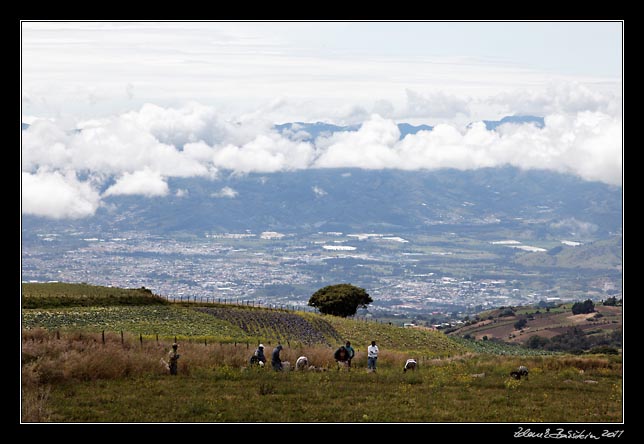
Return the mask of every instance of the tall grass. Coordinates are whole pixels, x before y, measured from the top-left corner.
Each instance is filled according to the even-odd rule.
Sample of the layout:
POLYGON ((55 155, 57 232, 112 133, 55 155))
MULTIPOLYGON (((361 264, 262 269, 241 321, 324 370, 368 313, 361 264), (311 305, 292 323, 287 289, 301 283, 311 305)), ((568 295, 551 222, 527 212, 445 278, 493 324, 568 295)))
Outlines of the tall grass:
MULTIPOLYGON (((367 373, 365 351, 358 351, 351 371, 337 371, 332 356, 334 348, 326 346, 285 346, 280 358, 293 364, 300 355, 307 356, 312 364, 327 370, 322 372, 274 372, 269 368, 250 367, 247 362, 255 347, 241 344, 179 342, 179 375, 171 377, 160 361, 167 356, 171 343, 167 341, 140 343, 135 336, 106 335, 104 345, 101 333, 69 332, 60 335, 42 328, 22 332, 22 422, 159 422, 522 422, 621 421, 621 362, 615 357, 581 357, 559 356, 504 357, 474 354, 423 359, 416 372, 402 373, 402 365, 409 352, 383 349, 376 373, 367 373), (521 364, 530 367, 530 380, 513 381, 508 374, 521 364)), ((266 347, 269 360, 272 348, 266 347)))

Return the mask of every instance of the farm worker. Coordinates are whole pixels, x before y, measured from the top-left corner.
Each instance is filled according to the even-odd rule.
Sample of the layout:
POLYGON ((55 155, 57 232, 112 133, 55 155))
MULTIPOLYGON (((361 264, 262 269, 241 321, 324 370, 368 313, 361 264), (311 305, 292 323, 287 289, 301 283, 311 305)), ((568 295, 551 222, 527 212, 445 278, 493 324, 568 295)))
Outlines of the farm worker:
POLYGON ((355 351, 351 346, 351 345, 350 341, 347 341, 345 345, 345 349, 346 349, 349 355, 348 360, 348 367, 351 367, 351 361, 355 355, 355 351))
POLYGON ((263 363, 259 365, 262 365, 266 363, 266 358, 264 354, 264 346, 263 344, 259 344, 258 348, 256 350, 250 360, 251 365, 252 364, 256 364, 263 363))
POLYGON ((178 346, 177 342, 172 345, 172 350, 170 351, 168 356, 169 360, 168 364, 169 370, 171 375, 177 375, 177 370, 178 360, 180 356, 178 352, 177 353, 178 346))
POLYGON ((348 367, 349 353, 345 347, 346 346, 340 346, 335 352, 334 354, 334 358, 338 364, 338 369, 341 367, 348 367))
POLYGON ((367 350, 368 354, 368 370, 371 371, 375 372, 376 370, 376 363, 378 356, 379 351, 378 346, 377 346, 375 341, 372 341, 370 347, 369 345, 367 350))
POLYGON ((281 344, 278 344, 275 348, 272 353, 272 358, 271 362, 272 366, 275 371, 281 371, 282 369, 282 363, 279 355, 281 350, 283 348, 281 344))

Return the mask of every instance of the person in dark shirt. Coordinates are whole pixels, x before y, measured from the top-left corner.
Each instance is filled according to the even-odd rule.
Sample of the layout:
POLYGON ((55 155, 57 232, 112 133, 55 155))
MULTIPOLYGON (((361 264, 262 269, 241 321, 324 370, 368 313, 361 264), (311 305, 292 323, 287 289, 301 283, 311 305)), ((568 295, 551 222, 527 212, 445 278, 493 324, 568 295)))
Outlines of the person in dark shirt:
POLYGON ((266 358, 264 352, 264 348, 263 344, 259 344, 258 348, 256 350, 253 355, 250 359, 250 364, 253 365, 258 365, 263 366, 266 362, 266 358))
POLYGON ((282 363, 280 356, 280 352, 283 348, 281 344, 278 344, 275 348, 272 353, 272 357, 271 362, 272 366, 275 371, 279 371, 283 370, 282 363))
POLYGON ((349 352, 347 350, 344 345, 342 346, 341 346, 336 350, 334 354, 334 358, 336 361, 338 365, 338 369, 344 368, 348 368, 348 362, 350 358, 349 356, 349 352))
POLYGON ((349 356, 348 359, 347 363, 349 368, 351 367, 351 362, 353 358, 355 355, 355 351, 351 346, 351 345, 350 341, 347 341, 345 345, 345 349, 347 350, 349 356))

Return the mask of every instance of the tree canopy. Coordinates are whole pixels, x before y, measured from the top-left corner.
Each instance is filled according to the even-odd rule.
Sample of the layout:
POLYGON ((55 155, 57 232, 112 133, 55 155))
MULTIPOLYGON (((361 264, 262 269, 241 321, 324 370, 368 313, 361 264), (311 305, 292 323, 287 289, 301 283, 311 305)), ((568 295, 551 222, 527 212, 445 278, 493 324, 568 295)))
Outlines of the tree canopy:
POLYGON ((309 300, 308 305, 317 308, 321 313, 344 317, 351 316, 355 314, 358 308, 366 308, 366 305, 374 301, 363 288, 357 287, 350 284, 337 284, 335 285, 327 286, 320 289, 313 294, 309 300))
POLYGON ((595 311, 593 301, 589 299, 588 299, 583 302, 577 302, 573 304, 572 308, 572 312, 574 315, 581 314, 586 314, 591 313, 595 311))

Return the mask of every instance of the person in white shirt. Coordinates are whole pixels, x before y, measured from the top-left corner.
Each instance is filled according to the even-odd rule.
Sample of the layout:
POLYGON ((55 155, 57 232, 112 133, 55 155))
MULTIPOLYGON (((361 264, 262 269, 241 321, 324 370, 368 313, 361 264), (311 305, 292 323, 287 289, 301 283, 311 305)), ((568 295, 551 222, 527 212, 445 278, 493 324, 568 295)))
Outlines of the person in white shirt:
POLYGON ((378 356, 379 351, 378 346, 377 346, 375 341, 372 341, 370 347, 369 345, 367 350, 368 354, 368 371, 375 372, 376 370, 376 363, 378 356))

